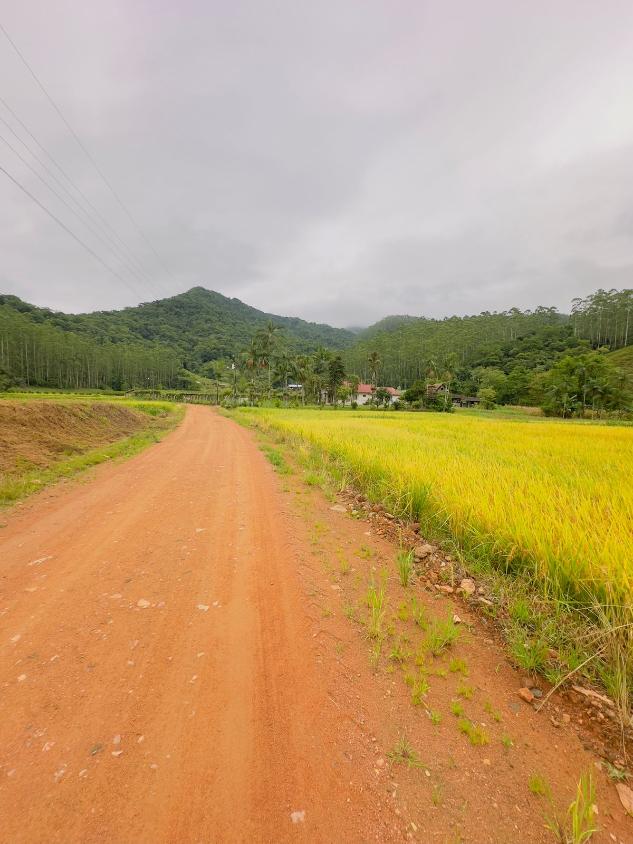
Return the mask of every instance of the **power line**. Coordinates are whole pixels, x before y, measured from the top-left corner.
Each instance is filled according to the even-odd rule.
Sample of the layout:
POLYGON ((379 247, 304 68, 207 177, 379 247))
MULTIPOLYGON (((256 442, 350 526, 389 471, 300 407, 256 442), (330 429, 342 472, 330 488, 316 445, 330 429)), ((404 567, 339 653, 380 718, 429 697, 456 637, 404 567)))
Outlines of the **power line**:
POLYGON ((161 267, 171 276, 170 272, 155 249, 153 245, 127 208, 89 151, 85 146, 59 107, 40 80, 1 22, 0 29, 38 86, 60 118, 76 142, 93 166, 96 171, 119 205, 153 253, 161 267))
POLYGON ((21 190, 79 244, 87 251, 107 270, 120 280, 124 284, 129 287, 127 280, 105 261, 88 245, 79 237, 61 220, 1 165, 0 166, 0 172, 4 173, 11 182, 21 190))
MULTIPOLYGON (((113 252, 117 259, 121 261, 121 257, 95 228, 90 220, 84 220, 63 196, 58 193, 37 171, 6 138, 0 135, 0 139, 14 154, 48 189, 79 221, 88 227, 93 235, 98 238, 105 247, 113 252)), ((122 262, 128 271, 138 279, 142 284, 145 280, 138 274, 133 265, 129 264, 124 258, 122 262)), ((140 293, 137 289, 136 294, 140 293)))
POLYGON ((86 210, 66 186, 52 171, 41 158, 24 140, 4 118, 0 117, 0 121, 5 125, 16 139, 27 149, 30 154, 70 198, 75 205, 89 218, 93 216, 104 233, 114 246, 121 249, 144 277, 146 282, 151 285, 152 280, 139 260, 116 231, 102 215, 81 189, 76 184, 60 164, 48 151, 4 99, 0 95, 0 102, 37 146, 46 156, 83 200, 90 210, 86 210))

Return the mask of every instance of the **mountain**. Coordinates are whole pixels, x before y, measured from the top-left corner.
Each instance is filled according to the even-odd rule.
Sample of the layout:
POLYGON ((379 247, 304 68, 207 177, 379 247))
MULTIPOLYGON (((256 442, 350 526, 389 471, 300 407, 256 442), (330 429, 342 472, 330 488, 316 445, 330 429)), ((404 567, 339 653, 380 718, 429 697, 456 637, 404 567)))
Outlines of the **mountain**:
POLYGON ((383 318, 377 322, 363 329, 360 329, 356 332, 360 339, 366 340, 382 332, 389 332, 394 331, 410 323, 415 322, 420 318, 408 315, 390 315, 383 318))
POLYGON ((206 362, 214 359, 235 357, 248 343, 256 331, 270 321, 282 328, 290 347, 297 352, 310 352, 322 345, 332 349, 346 349, 356 339, 352 332, 327 325, 308 322, 298 318, 280 316, 263 312, 240 301, 201 287, 195 287, 185 293, 117 311, 104 311, 82 314, 66 314, 32 306, 13 296, 0 296, 0 306, 11 307, 35 323, 47 323, 54 327, 89 339, 100 344, 159 346, 176 352, 187 369, 196 371, 206 362))

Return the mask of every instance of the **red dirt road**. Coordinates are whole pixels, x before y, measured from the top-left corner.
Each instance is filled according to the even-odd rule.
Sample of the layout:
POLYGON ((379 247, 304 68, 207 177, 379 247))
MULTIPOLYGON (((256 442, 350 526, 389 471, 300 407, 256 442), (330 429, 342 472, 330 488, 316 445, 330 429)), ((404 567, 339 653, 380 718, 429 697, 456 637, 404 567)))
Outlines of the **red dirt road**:
POLYGON ((332 704, 317 672, 309 623, 301 609, 301 594, 271 471, 248 432, 205 408, 192 407, 178 431, 128 463, 100 468, 86 483, 71 483, 10 512, 0 536, 0 812, 2 841, 124 842, 357 841, 370 839, 375 806, 366 806, 361 784, 351 788, 332 764, 332 748, 338 740, 331 716, 332 704))

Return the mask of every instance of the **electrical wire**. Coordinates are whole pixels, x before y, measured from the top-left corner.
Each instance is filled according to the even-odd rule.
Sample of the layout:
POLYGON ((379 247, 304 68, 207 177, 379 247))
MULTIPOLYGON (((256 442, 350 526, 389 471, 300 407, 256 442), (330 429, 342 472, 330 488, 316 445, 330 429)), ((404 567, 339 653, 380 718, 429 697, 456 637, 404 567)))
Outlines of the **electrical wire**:
POLYGON ((147 236, 141 228, 95 160, 46 88, 37 75, 4 26, 0 22, 0 29, 11 46, 35 82, 72 136, 125 214, 151 250, 162 269, 172 277, 170 271, 165 265, 160 256, 147 236))
POLYGON ((117 270, 112 267, 97 253, 77 235, 57 216, 1 165, 0 166, 0 171, 16 186, 23 192, 64 230, 68 234, 88 252, 107 270, 117 278, 125 285, 129 288, 129 283, 117 270))

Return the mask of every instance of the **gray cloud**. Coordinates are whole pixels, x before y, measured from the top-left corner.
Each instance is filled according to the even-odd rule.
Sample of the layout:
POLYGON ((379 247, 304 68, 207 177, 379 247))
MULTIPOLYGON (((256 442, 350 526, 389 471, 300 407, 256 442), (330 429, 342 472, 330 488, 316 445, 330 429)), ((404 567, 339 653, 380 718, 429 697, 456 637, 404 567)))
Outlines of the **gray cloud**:
MULTIPOLYGON (((199 283, 268 310, 343 325, 370 322, 388 313, 443 315, 542 303, 567 308, 571 298, 601 286, 630 284, 633 244, 630 186, 633 173, 633 113, 628 102, 633 79, 633 5, 611 0, 597 6, 587 0, 562 0, 544 10, 531 4, 445 2, 264 2, 89 2, 11 3, 2 20, 161 256, 160 262, 127 219, 0 34, 0 92, 129 245, 152 279, 139 283, 0 142, 0 162, 122 274, 127 285, 112 277, 0 174, 0 287, 37 303, 73 311, 124 305, 176 293, 199 283)), ((0 104, 0 117, 13 121, 0 104)))

